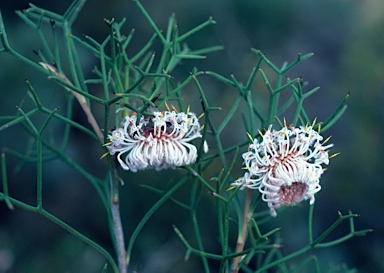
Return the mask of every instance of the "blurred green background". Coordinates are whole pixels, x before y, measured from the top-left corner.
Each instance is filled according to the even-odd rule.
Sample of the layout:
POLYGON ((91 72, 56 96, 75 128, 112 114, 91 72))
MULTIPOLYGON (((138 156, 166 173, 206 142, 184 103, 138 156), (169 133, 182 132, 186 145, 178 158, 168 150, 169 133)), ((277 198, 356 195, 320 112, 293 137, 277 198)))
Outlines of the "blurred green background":
MULTIPOLYGON (((329 249, 312 251, 319 257, 324 273, 335 264, 345 263, 351 268, 356 268, 361 272, 384 272, 384 197, 381 154, 384 150, 382 138, 384 121, 384 76, 384 3, 379 0, 306 1, 236 0, 155 1, 141 0, 143 4, 158 26, 166 28, 169 16, 175 11, 180 32, 188 30, 212 16, 218 23, 200 32, 196 38, 188 42, 193 49, 221 43, 225 50, 211 55, 205 60, 197 62, 184 62, 174 75, 184 80, 195 65, 201 70, 211 70, 227 76, 231 73, 244 82, 258 59, 249 49, 259 49, 278 65, 295 59, 298 53, 315 52, 314 56, 290 72, 290 78, 301 77, 308 82, 308 88, 320 86, 321 90, 305 104, 309 117, 324 120, 346 94, 350 92, 347 111, 340 121, 325 134, 333 136, 334 151, 342 153, 333 160, 322 178, 322 191, 316 195, 315 220, 315 231, 320 232, 334 222, 338 210, 345 214, 350 210, 361 215, 357 222, 357 229, 373 228, 375 232, 365 237, 354 238, 346 243, 329 249)), ((11 212, 0 202, 0 272, 100 272, 105 261, 99 254, 44 218, 17 209, 11 212)), ((53 161, 44 166, 45 186, 45 203, 49 210, 110 249, 109 236, 104 217, 97 212, 102 208, 91 186, 80 176, 58 161, 53 161)), ((142 272, 199 272, 199 262, 194 258, 189 264, 182 261, 184 250, 171 227, 174 223, 187 232, 190 225, 187 219, 178 218, 179 212, 171 203, 161 208, 158 215, 151 219, 138 241, 134 255, 135 267, 142 272)), ((101 42, 109 32, 103 21, 104 18, 126 19, 126 34, 133 28, 137 29, 131 48, 135 53, 154 33, 132 1, 88 0, 74 26, 75 35, 86 34, 101 42)), ((6 54, 0 54, 0 115, 14 115, 16 107, 26 96, 25 78, 30 80, 46 105, 53 108, 64 103, 64 91, 45 77, 6 54)), ((122 190, 122 216, 127 237, 132 231, 133 225, 159 197, 138 186, 144 184, 156 185, 160 177, 178 176, 177 172, 157 172, 123 173, 126 183, 122 190)), ((27 8, 30 1, 0 1, 0 7, 11 44, 15 49, 34 60, 38 60, 32 51, 42 48, 35 35, 13 11, 27 8)), ((305 233, 307 203, 278 215, 270 224, 282 227, 284 250, 287 254, 305 244, 305 233)), ((7 154, 7 162, 11 195, 33 203, 35 188, 35 166, 27 163, 17 174, 13 173, 18 160, 7 154)), ((98 160, 102 150, 95 145, 89 144, 83 134, 74 132, 69 153, 83 168, 104 174, 104 162, 98 160)), ((227 110, 232 99, 219 94, 229 94, 227 87, 210 78, 204 78, 201 83, 213 102, 227 110)), ((28 141, 22 134, 22 130, 15 128, 0 134, 0 146, 23 151, 28 141)), ((34 0, 35 5, 60 13, 64 12, 71 2, 34 0)), ((84 71, 90 71, 96 62, 84 52, 84 71)), ((234 129, 226 133, 228 144, 234 139, 244 139, 244 135, 234 135, 234 129)), ((208 215, 201 214, 206 229, 215 228, 208 215)), ((76 121, 87 124, 86 118, 78 107, 75 117, 76 121)), ((216 251, 216 239, 207 237, 208 250, 216 251)), ((346 226, 334 234, 341 236, 349 230, 346 226)), ((59 134, 62 129, 59 122, 55 129, 59 134)))

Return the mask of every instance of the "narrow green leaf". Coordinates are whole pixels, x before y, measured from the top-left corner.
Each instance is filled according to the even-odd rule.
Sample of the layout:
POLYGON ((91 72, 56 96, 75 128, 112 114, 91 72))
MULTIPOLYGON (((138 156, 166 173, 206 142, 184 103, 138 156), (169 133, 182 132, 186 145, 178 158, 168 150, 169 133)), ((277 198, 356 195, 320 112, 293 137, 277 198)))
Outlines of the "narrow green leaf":
POLYGON ((346 111, 347 107, 346 103, 349 97, 349 93, 348 93, 337 107, 333 113, 329 116, 327 120, 322 123, 321 124, 321 132, 323 132, 325 131, 334 125, 341 117, 344 113, 346 111))
POLYGON ((223 76, 215 72, 211 71, 205 71, 204 73, 207 75, 213 76, 215 78, 226 84, 234 87, 236 86, 234 82, 223 76))
POLYGON ((87 1, 88 0, 74 0, 63 16, 64 20, 67 20, 69 25, 71 26, 77 17, 83 7, 87 1))
POLYGON ((134 0, 134 1, 138 7, 141 12, 149 23, 161 41, 163 45, 167 44, 167 42, 163 35, 150 16, 142 5, 139 0, 134 0))
POLYGON ((187 38, 193 35, 203 29, 210 25, 216 24, 216 23, 211 16, 208 20, 201 24, 189 31, 179 37, 178 36, 177 42, 181 42, 185 40, 187 38))

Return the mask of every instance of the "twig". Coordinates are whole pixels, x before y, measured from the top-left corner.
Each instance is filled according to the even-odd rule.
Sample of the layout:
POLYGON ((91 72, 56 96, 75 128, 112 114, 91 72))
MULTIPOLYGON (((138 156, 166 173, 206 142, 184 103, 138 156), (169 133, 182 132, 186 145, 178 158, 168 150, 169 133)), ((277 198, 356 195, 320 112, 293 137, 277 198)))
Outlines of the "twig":
POLYGON ((111 179, 111 209, 113 221, 113 229, 115 237, 116 247, 117 252, 118 256, 118 261, 119 273, 126 273, 127 271, 126 253, 125 246, 124 236, 119 208, 119 201, 118 186, 117 171, 114 166, 114 173, 115 179, 111 179))
MULTIPOLYGON (((251 218, 250 205, 251 207, 252 196, 253 190, 252 190, 248 188, 246 190, 246 199, 245 201, 243 215, 242 228, 241 232, 238 237, 236 249, 236 253, 239 253, 243 251, 246 240, 247 234, 248 225, 251 218)), ((234 260, 231 270, 231 273, 237 273, 239 270, 239 264, 241 260, 242 256, 237 256, 234 260)))
MULTIPOLYGON (((67 87, 65 87, 67 90, 73 94, 79 103, 87 117, 89 122, 99 139, 101 143, 104 143, 104 139, 103 134, 94 117, 90 109, 87 104, 87 102, 83 96, 67 87)), ((57 71, 57 69, 53 66, 42 62, 38 63, 49 72, 54 75, 56 76, 70 85, 73 85, 67 77, 63 74, 57 71)))
MULTIPOLYGON (((113 166, 114 174, 113 172, 114 177, 111 176, 110 180, 111 202, 111 210, 113 222, 113 231, 115 238, 116 248, 118 259, 118 263, 119 273, 126 273, 127 271, 126 253, 125 246, 124 236, 119 208, 119 199, 117 170, 113 166)), ((99 139, 101 143, 104 143, 104 138, 102 133, 93 114, 88 106, 86 99, 80 94, 72 90, 68 87, 64 87, 73 94, 79 103, 87 117, 89 122, 99 139)), ((53 66, 42 62, 38 63, 43 67, 50 73, 56 76, 70 85, 73 85, 67 77, 63 74, 57 71, 57 69, 53 66)))

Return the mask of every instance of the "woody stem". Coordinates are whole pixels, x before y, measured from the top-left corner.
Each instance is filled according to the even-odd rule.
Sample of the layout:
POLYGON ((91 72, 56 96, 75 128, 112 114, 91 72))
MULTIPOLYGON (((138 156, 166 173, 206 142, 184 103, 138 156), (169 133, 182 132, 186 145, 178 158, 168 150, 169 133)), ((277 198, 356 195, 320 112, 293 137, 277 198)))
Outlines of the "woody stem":
MULTIPOLYGON (((246 241, 248 225, 251 218, 252 214, 250 210, 251 202, 252 198, 253 190, 252 190, 248 188, 246 190, 246 197, 244 205, 242 222, 241 231, 238 237, 236 249, 236 253, 242 252, 246 241)), ((239 265, 241 261, 242 256, 237 256, 234 260, 231 270, 231 273, 237 273, 239 270, 239 265)))

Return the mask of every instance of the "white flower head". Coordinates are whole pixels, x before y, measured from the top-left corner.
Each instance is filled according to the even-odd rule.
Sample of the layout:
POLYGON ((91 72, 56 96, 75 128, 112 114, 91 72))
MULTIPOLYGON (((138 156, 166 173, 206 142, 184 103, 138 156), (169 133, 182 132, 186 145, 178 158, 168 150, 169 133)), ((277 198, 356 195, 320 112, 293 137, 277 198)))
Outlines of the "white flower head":
POLYGON ((175 111, 154 111, 153 116, 141 117, 138 122, 136 115, 130 116, 126 116, 120 127, 113 131, 109 137, 110 142, 108 148, 111 155, 117 154, 117 159, 123 169, 135 172, 138 170, 149 169, 153 168, 157 170, 168 168, 173 168, 194 163, 197 158, 197 148, 188 142, 201 137, 199 120, 193 112, 185 112, 176 113, 175 111))
POLYGON ((262 200, 267 202, 272 216, 276 216, 276 208, 295 205, 304 200, 310 199, 310 204, 314 203, 315 199, 314 195, 321 189, 319 182, 321 176, 323 172, 322 164, 328 164, 329 160, 328 149, 334 145, 332 144, 325 145, 328 139, 322 142, 323 137, 310 126, 295 128, 284 126, 280 131, 272 130, 272 124, 262 137, 262 142, 254 139, 247 152, 243 154, 244 164, 247 171, 243 177, 231 185, 240 187, 242 188, 258 189, 262 195, 262 200))

